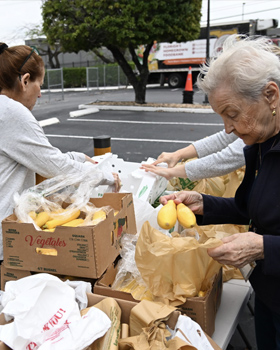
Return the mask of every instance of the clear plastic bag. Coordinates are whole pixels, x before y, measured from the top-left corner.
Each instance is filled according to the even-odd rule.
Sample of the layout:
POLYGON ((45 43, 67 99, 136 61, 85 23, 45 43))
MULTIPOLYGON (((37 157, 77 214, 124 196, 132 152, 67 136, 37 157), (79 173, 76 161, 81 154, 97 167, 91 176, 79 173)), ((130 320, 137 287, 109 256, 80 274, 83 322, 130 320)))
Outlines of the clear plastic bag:
POLYGON ((18 219, 18 221, 26 223, 33 223, 37 230, 41 230, 29 214, 32 212, 41 212, 52 213, 52 218, 58 218, 66 214, 63 211, 67 205, 67 211, 69 215, 76 210, 87 210, 87 212, 93 212, 97 209, 88 201, 92 196, 93 189, 104 182, 104 173, 97 169, 93 171, 90 169, 89 171, 82 173, 69 174, 68 176, 60 175, 44 181, 39 184, 24 191, 20 194, 16 193, 14 197, 15 207, 15 213, 18 219))
POLYGON ((135 250, 137 239, 137 235, 125 234, 121 241, 122 249, 120 253, 122 259, 119 260, 117 267, 118 272, 112 285, 112 289, 123 291, 131 294, 137 300, 148 299, 152 301, 153 297, 146 284, 143 280, 139 271, 136 265, 135 258, 135 250))

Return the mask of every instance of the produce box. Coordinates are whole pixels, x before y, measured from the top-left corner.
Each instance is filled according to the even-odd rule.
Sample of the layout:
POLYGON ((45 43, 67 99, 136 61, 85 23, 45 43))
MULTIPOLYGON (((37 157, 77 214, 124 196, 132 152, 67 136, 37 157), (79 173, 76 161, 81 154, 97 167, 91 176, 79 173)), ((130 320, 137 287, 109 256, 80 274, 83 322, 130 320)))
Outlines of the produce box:
MULTIPOLYGON (((121 312, 121 325, 125 324, 129 324, 130 313, 132 309, 137 303, 121 299, 115 299, 118 304, 120 308, 121 312)), ((89 293, 87 294, 88 300, 88 307, 94 306, 102 301, 107 298, 105 296, 89 293)), ((174 324, 175 325, 180 313, 174 310, 170 319, 169 324, 170 327, 174 328, 174 324)), ((222 350, 207 334, 206 335, 209 341, 214 350, 222 350)), ((2 342, 0 340, 0 350, 10 350, 10 348, 2 342)), ((0 314, 0 325, 3 325, 7 323, 3 314, 0 314)), ((106 349, 111 350, 116 350, 116 342, 112 341, 110 346, 106 349)), ((113 316, 114 310, 109 311, 113 316)), ((113 327, 115 327, 115 319, 113 323, 113 327)), ((120 332, 119 328, 116 333, 120 332)), ((114 334, 112 330, 111 334, 114 334)), ((88 348, 91 349, 91 346, 88 348)))
MULTIPOLYGON (((122 183, 121 193, 127 192, 131 193, 138 198, 151 204, 153 204, 155 201, 166 189, 168 181, 163 177, 145 171, 140 169, 141 163, 127 162, 115 155, 110 153, 104 155, 91 158, 97 162, 96 167, 118 173, 122 183)), ((94 197, 101 197, 106 191, 108 186, 98 186, 94 192, 94 197)), ((149 157, 145 163, 151 163, 155 160, 149 157)), ((164 167, 164 164, 160 165, 164 167)))
POLYGON ((91 201, 96 207, 111 206, 113 209, 109 211, 106 219, 93 226, 88 226, 68 227, 58 226, 54 232, 40 231, 35 229, 34 225, 29 223, 18 223, 15 215, 13 214, 2 221, 3 237, 3 247, 5 267, 21 270, 90 278, 99 278, 118 256, 120 249, 120 238, 125 233, 136 234, 136 227, 132 193, 105 193, 102 198, 92 198, 91 201), (114 216, 114 210, 119 212, 114 216))
MULTIPOLYGON (((220 305, 222 292, 222 267, 219 272, 215 277, 211 288, 204 297, 191 297, 183 304, 177 307, 184 314, 188 316, 200 325, 203 330, 210 336, 215 332, 215 319, 217 311, 220 305)), ((117 273, 117 269, 114 264, 109 267, 101 278, 97 280, 94 286, 94 293, 106 296, 130 301, 139 302, 133 298, 131 294, 122 291, 114 290, 111 287, 115 279, 117 273)))
MULTIPOLYGON (((1 290, 5 290, 5 284, 9 281, 15 281, 19 279, 39 273, 40 272, 35 272, 16 269, 13 269, 5 267, 5 263, 3 262, 1 266, 1 290)), ((75 280, 76 281, 83 281, 91 283, 93 289, 94 284, 95 284, 97 279, 86 278, 70 276, 66 275, 61 275, 55 274, 55 276, 59 278, 63 281, 69 280, 71 281, 75 280)))
POLYGON ((2 262, 1 267, 1 290, 4 290, 6 282, 11 281, 15 281, 21 278, 23 278, 31 275, 32 273, 33 272, 29 271, 14 269, 6 268, 4 262, 2 262))

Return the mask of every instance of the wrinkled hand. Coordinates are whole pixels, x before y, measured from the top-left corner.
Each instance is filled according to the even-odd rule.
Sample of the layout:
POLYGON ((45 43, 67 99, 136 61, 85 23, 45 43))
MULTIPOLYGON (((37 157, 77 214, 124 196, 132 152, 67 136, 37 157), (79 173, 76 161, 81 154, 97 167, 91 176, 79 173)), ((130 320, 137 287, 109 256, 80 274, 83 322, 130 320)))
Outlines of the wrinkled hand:
POLYGON ((166 204, 168 200, 174 200, 175 204, 183 203, 189 207, 194 213, 199 215, 203 215, 203 198, 201 194, 195 191, 183 191, 179 192, 176 192, 172 194, 160 197, 159 201, 162 205, 166 204))
POLYGON ((174 154, 174 152, 162 152, 157 159, 152 165, 156 165, 163 162, 168 164, 168 168, 172 168, 173 167, 178 163, 179 159, 176 158, 174 154))
POLYGON ((231 265, 238 268, 244 267, 245 265, 254 261, 259 260, 264 258, 263 241, 263 236, 252 232, 248 232, 244 233, 239 233, 226 237, 222 239, 223 243, 220 247, 212 248, 208 249, 208 253, 213 259, 218 261, 220 264, 231 265))
POLYGON ((160 176, 164 177, 168 180, 170 180, 173 176, 171 173, 171 171, 172 169, 161 167, 154 165, 156 163, 150 164, 145 164, 143 163, 140 168, 140 169, 144 169, 147 173, 148 171, 160 176))
POLYGON ((112 173, 114 178, 114 185, 115 187, 113 192, 119 192, 122 186, 122 184, 118 174, 116 173, 112 173))

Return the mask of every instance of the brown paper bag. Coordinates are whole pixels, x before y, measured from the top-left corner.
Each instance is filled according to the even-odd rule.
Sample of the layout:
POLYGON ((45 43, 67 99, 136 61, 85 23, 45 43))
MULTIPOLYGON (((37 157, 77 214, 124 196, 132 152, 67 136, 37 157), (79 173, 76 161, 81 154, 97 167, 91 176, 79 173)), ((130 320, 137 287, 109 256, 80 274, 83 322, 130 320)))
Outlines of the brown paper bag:
POLYGON ((201 289, 205 290, 209 289, 213 278, 219 271, 221 265, 210 257, 207 252, 207 248, 215 247, 221 244, 221 241, 215 238, 208 239, 204 242, 198 242, 194 237, 168 237, 158 230, 151 227, 148 221, 143 224, 136 246, 135 259, 137 267, 145 283, 156 298, 155 300, 176 306, 184 303, 188 297, 197 296, 201 289))
MULTIPOLYGON (((128 338, 119 340, 119 350, 128 350, 132 349, 137 350, 162 350, 166 349, 171 350, 198 350, 189 340, 187 336, 180 330, 185 340, 177 337, 168 340, 170 333, 166 326, 173 330, 175 329, 180 312, 173 307, 169 305, 147 301, 142 301, 131 310, 130 319, 130 331, 132 336, 128 338)), ((214 345, 213 341, 207 337, 212 346, 214 345)), ((218 349, 218 348, 215 343, 215 348, 218 349)))
MULTIPOLYGON (((221 176, 209 178, 193 181, 187 178, 183 178, 175 177, 169 180, 167 187, 167 190, 175 191, 188 190, 192 190, 206 194, 217 196, 226 197, 234 197, 236 191, 243 179, 245 171, 245 166, 235 170, 228 174, 221 176)), ((193 159, 184 160, 178 163, 176 166, 182 165, 189 162, 194 160, 198 158, 191 158, 193 159)))
POLYGON ((225 191, 223 195, 223 197, 227 197, 226 198, 230 197, 234 197, 237 189, 241 183, 244 177, 245 171, 245 166, 244 166, 224 176, 223 178, 225 186, 225 191))
MULTIPOLYGON (((248 227, 245 225, 222 224, 220 225, 215 225, 201 226, 197 227, 197 230, 202 240, 203 239, 204 240, 208 238, 214 238, 221 239, 228 236, 233 235, 231 234, 246 232, 248 231, 248 227)), ((231 279, 244 279, 243 275, 242 274, 239 269, 229 265, 223 265, 223 282, 229 281, 231 279)))
MULTIPOLYGON (((118 343, 120 335, 120 330, 121 310, 117 302, 112 298, 108 297, 103 300, 92 307, 96 307, 102 311, 110 318, 112 323, 110 328, 104 336, 98 339, 86 349, 88 350, 118 350, 118 343)), ((81 316, 88 312, 89 308, 85 308, 87 309, 81 310, 81 316)))
POLYGON ((171 335, 166 326, 167 322, 173 329, 175 327, 177 319, 180 313, 174 307, 162 304, 146 301, 142 301, 131 310, 130 319, 130 331, 131 337, 119 341, 119 350, 126 350, 130 349, 139 350, 165 350, 163 349, 176 350, 182 349, 197 350, 186 339, 186 342, 178 338, 174 338, 173 340, 167 341, 167 337, 171 335))

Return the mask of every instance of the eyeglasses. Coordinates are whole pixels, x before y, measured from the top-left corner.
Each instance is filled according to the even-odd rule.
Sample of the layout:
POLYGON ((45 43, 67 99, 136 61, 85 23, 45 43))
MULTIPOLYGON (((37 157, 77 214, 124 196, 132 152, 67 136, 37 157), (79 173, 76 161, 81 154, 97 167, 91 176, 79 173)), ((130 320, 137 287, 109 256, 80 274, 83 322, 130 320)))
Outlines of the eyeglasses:
MULTIPOLYGON (((26 58, 19 69, 19 73, 21 71, 23 67, 29 59, 31 56, 33 52, 34 52, 39 55, 39 54, 38 50, 34 47, 32 47, 32 49, 30 53, 26 58)), ((19 74, 19 79, 21 82, 21 74, 19 74)))

